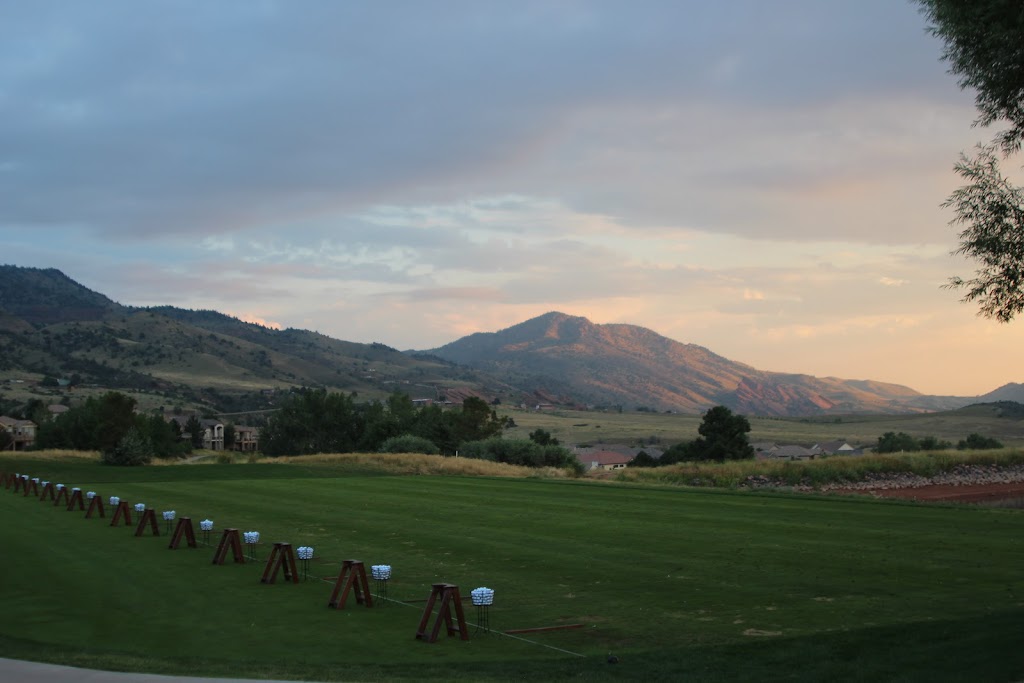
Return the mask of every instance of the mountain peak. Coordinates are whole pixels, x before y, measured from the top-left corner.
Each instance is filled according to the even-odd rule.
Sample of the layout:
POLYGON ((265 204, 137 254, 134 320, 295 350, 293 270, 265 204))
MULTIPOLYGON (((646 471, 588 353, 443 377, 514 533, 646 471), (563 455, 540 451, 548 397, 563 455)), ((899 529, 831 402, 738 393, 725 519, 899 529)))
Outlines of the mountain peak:
POLYGON ((796 415, 860 412, 905 412, 923 409, 914 404, 920 395, 906 387, 763 371, 722 357, 703 347, 675 341, 646 328, 625 324, 595 324, 583 317, 552 311, 494 333, 475 333, 428 352, 440 358, 480 370, 536 395, 563 396, 567 404, 636 406, 693 413, 721 404, 743 412, 762 415, 796 415))

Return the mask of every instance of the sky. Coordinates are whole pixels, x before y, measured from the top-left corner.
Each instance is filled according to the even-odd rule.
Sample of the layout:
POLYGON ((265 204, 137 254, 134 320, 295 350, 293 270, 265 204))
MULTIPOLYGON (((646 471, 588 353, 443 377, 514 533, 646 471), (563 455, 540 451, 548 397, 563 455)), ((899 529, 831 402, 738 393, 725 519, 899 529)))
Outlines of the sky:
MULTIPOLYGON (((260 324, 315 330, 339 339, 410 349, 431 349, 471 333, 496 331, 550 311, 642 326, 762 370, 900 383, 927 394, 975 396, 1023 379, 1024 320, 1003 324, 983 318, 944 284, 954 275, 970 278, 976 265, 954 254, 958 232, 942 202, 960 183, 952 168, 959 155, 995 133, 974 127, 973 93, 960 90, 915 4, 899 0, 547 1, 133 0, 0 2, 0 263, 55 269, 125 305, 214 309, 260 324)), ((1004 170, 1018 180, 1022 175, 1012 159, 1004 170)))

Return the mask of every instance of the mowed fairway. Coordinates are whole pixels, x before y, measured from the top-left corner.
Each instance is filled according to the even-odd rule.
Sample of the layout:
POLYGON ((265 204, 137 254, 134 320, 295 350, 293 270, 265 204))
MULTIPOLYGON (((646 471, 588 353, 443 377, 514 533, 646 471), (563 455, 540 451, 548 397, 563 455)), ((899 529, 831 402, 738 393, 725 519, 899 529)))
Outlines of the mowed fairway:
MULTIPOLYGON (((567 678, 657 680, 1012 680, 1024 677, 1024 514, 1016 511, 926 506, 867 500, 642 487, 556 480, 373 476, 329 466, 241 465, 116 469, 89 463, 19 460, 17 471, 155 508, 162 535, 135 537, 132 529, 74 512, 1 488, 0 656, 95 667, 168 673, 331 680, 554 680, 567 678), (455 582, 466 597, 478 585, 496 589, 489 622, 495 631, 578 624, 581 628, 509 635, 472 633, 469 643, 444 635, 433 645, 413 637, 432 583, 455 582), (213 548, 168 550, 161 511, 172 509, 197 521, 214 519, 214 540, 224 527, 261 531, 258 563, 212 565, 213 548), (392 565, 391 602, 367 609, 351 600, 343 611, 326 608, 334 577, 345 558, 392 565), (316 547, 310 579, 297 585, 258 581, 273 540, 316 547)), ((472 629, 476 610, 467 600, 464 611, 472 629)))

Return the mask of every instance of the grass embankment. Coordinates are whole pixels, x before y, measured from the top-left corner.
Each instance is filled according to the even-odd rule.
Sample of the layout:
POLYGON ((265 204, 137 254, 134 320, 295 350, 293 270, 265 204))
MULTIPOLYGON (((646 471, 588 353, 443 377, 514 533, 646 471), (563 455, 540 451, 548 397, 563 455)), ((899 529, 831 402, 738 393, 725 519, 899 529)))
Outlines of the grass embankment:
MULTIPOLYGON (((0 586, 0 655, 100 668, 179 674, 321 680, 855 680, 988 681, 1021 679, 1024 671, 1018 640, 1024 621, 1024 515, 1010 511, 922 506, 874 501, 643 486, 605 486, 579 480, 401 476, 359 471, 346 461, 118 468, 75 457, 34 458, 0 456, 0 466, 137 503, 225 526, 262 531, 259 559, 265 560, 273 540, 316 547, 313 577, 335 577, 344 558, 393 565, 392 602, 368 610, 351 601, 343 611, 325 609, 332 585, 315 579, 298 584, 260 584, 263 563, 212 565, 212 548, 168 550, 166 536, 135 537, 131 530, 0 488, 0 520, 5 558, 0 586), (512 636, 474 634, 469 642, 443 637, 435 645, 416 641, 413 634, 433 582, 458 583, 464 595, 481 584, 497 590, 489 621, 495 630, 575 624, 583 628, 512 636)), ((466 603, 470 624, 477 615, 466 603)))
POLYGON ((931 477, 963 465, 974 466, 986 465, 1007 466, 1024 464, 1024 449, 1000 449, 975 451, 947 451, 856 456, 836 456, 813 460, 795 461, 751 460, 716 463, 682 463, 659 468, 628 468, 617 474, 617 481, 689 486, 734 487, 744 484, 749 477, 763 477, 791 486, 813 486, 864 481, 871 475, 902 473, 931 477))

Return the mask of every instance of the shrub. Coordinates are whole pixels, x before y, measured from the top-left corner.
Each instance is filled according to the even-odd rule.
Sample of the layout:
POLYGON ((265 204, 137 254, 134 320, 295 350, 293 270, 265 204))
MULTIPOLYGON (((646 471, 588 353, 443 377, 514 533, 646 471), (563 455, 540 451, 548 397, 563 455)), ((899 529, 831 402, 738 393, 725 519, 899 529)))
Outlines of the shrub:
POLYGON ((995 439, 990 437, 985 437, 977 433, 971 433, 965 440, 961 440, 957 445, 958 450, 964 450, 969 449, 974 450, 997 449, 1003 448, 1002 443, 995 439))
POLYGON ((439 449, 433 442, 426 438, 409 434, 405 434, 389 438, 384 441, 379 449, 380 453, 416 453, 430 455, 438 454, 439 449))
POLYGON ((460 447, 459 454, 468 457, 515 465, 531 467, 545 467, 570 468, 577 474, 582 474, 584 470, 582 463, 566 448, 556 445, 543 446, 529 439, 504 439, 497 436, 485 440, 465 442, 460 447))
POLYGON ((103 464, 122 466, 136 466, 148 464, 152 458, 152 448, 146 438, 137 429, 133 428, 127 432, 115 446, 103 452, 102 460, 103 464))

